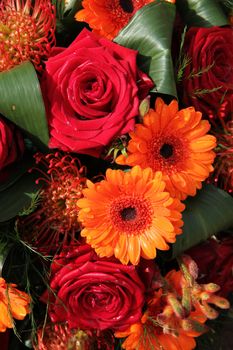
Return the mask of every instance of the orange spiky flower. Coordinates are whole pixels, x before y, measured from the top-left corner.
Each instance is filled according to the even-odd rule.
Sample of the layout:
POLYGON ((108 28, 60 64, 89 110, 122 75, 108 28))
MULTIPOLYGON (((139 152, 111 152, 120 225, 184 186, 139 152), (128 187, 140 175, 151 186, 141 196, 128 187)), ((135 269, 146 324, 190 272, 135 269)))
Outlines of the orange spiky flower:
POLYGON ((87 22, 92 29, 99 34, 106 37, 110 40, 117 36, 118 32, 125 26, 126 26, 135 13, 141 8, 146 5, 154 1, 155 0, 97 0, 83 0, 82 3, 83 9, 78 12, 75 17, 77 21, 82 21, 87 22))
POLYGON ((38 71, 42 71, 42 62, 49 56, 51 49, 55 44, 55 17, 54 6, 52 5, 50 0, 1 0, 0 9, 0 72, 7 70, 27 60, 32 62, 38 71))
POLYGON ((36 163, 41 166, 31 170, 37 170, 43 175, 35 182, 39 183, 41 180, 44 184, 39 197, 39 206, 34 212, 19 221, 19 227, 22 231, 26 240, 45 252, 57 249, 60 244, 68 243, 69 240, 75 240, 75 235, 80 229, 80 225, 78 221, 78 214, 79 210, 76 203, 83 196, 82 191, 86 186, 86 168, 80 164, 79 160, 69 155, 63 155, 57 152, 53 154, 44 155, 40 154, 35 154, 36 163), (44 167, 45 171, 41 168, 44 167))
POLYGON ((137 265, 141 257, 148 259, 153 259, 156 255, 156 249, 165 250, 169 249, 167 242, 174 243, 176 239, 176 235, 182 232, 180 227, 183 225, 181 211, 184 210, 184 206, 179 200, 171 198, 169 192, 164 192, 165 184, 162 180, 162 174, 158 172, 154 174, 150 168, 142 169, 138 166, 134 166, 129 172, 108 169, 106 173, 106 179, 94 184, 87 180, 87 189, 83 190, 84 198, 80 199, 77 204, 80 208, 79 219, 83 226, 81 236, 86 237, 86 242, 92 246, 100 257, 109 257, 114 255, 124 264, 128 264, 129 260, 132 264, 137 265))
POLYGON ((127 149, 128 156, 121 155, 116 159, 116 163, 131 166, 140 165, 142 168, 151 167, 153 171, 161 171, 163 175, 163 180, 166 184, 166 189, 172 196, 183 200, 189 195, 195 196, 196 190, 201 188, 201 184, 209 175, 214 169, 212 165, 215 157, 213 149, 216 145, 216 140, 214 136, 206 134, 210 128, 210 123, 206 120, 201 120, 202 116, 200 112, 196 112, 192 106, 178 111, 178 103, 174 100, 167 106, 161 98, 157 98, 155 106, 155 110, 151 108, 148 113, 144 116, 142 124, 136 124, 135 131, 130 133, 131 140, 129 142, 127 149))
POLYGON ((30 311, 29 305, 30 303, 30 298, 28 294, 17 289, 15 284, 7 284, 5 280, 0 277, 0 332, 5 332, 7 328, 13 328, 14 324, 13 318, 19 320, 23 320, 28 313, 29 315, 30 311))

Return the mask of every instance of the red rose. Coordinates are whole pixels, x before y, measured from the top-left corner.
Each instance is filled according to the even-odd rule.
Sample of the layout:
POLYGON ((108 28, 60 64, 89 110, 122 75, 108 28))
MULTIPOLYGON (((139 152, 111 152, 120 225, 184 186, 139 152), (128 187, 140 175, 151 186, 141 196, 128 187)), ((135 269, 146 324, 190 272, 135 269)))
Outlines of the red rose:
POLYGON ((21 135, 14 125, 6 121, 2 118, 0 118, 0 171, 8 165, 14 162, 19 159, 22 154, 24 150, 24 143, 21 135))
POLYGON ((114 330, 125 328, 131 324, 139 321, 142 314, 142 307, 144 303, 144 286, 138 275, 135 267, 122 265, 117 260, 102 259, 98 258, 94 251, 87 245, 80 245, 82 246, 71 247, 56 257, 52 265, 51 288, 57 296, 57 299, 52 296, 53 300, 49 300, 50 307, 49 312, 52 322, 63 322, 68 321, 69 328, 96 329, 103 330, 109 328, 114 330))
MULTIPOLYGON (((46 69, 43 79, 42 87, 47 107, 51 137, 49 146, 53 148, 98 156, 106 145, 107 145, 116 137, 129 132, 133 129, 138 111, 139 103, 137 82, 138 76, 136 61, 137 51, 123 47, 84 29, 68 48, 55 48, 46 64, 46 69)), ((145 80, 145 84, 140 84, 145 89, 147 85, 147 93, 153 85, 145 74, 141 74, 138 79, 145 80)))
POLYGON ((184 49, 185 55, 192 60, 186 67, 182 84, 183 94, 183 100, 185 104, 194 106, 196 110, 200 111, 204 114, 212 117, 218 113, 221 116, 228 114, 231 107, 231 101, 233 98, 233 29, 230 27, 212 27, 208 28, 192 28, 187 32, 184 49))

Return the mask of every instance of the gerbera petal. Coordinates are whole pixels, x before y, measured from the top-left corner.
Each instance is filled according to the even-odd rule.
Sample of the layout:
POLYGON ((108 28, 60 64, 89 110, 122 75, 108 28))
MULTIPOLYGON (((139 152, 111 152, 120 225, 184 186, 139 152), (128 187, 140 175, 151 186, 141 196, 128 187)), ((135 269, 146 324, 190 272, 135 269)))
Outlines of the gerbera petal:
POLYGON ((213 149, 216 145, 216 139, 214 136, 210 135, 206 135, 202 137, 201 137, 190 142, 190 148, 192 151, 203 152, 209 151, 213 149))
POLYGON ((114 250, 115 257, 121 260, 122 264, 128 264, 129 260, 128 249, 128 238, 126 234, 121 234, 119 237, 119 238, 114 250))
POLYGON ((209 169, 204 166, 196 162, 192 162, 189 166, 189 174, 191 174, 196 177, 194 178, 201 181, 203 179, 207 178, 209 174, 209 169))
POLYGON ((161 234, 161 230, 157 227, 155 226, 153 230, 152 229, 147 231, 146 233, 146 237, 151 241, 151 245, 153 245, 158 249, 162 250, 166 250, 170 248, 169 247, 166 242, 162 235, 161 234))
POLYGON ((146 235, 141 235, 140 238, 140 243, 142 251, 142 256, 147 259, 154 259, 156 256, 156 250, 153 244, 152 245, 150 239, 149 241, 146 235))
POLYGON ((153 220, 153 225, 154 223, 155 227, 160 229, 166 232, 173 232, 174 230, 173 226, 169 220, 165 217, 157 217, 153 220))

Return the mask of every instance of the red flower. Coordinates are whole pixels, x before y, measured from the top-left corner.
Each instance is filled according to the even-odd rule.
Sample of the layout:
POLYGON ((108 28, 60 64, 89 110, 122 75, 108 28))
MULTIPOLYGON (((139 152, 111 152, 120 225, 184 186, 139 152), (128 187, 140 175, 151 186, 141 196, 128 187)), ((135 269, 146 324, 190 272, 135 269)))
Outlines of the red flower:
POLYGON ((55 16, 54 7, 49 0, 1 0, 0 7, 0 16, 1 20, 0 35, 1 33, 0 42, 0 72, 11 68, 25 61, 30 60, 34 65, 37 70, 42 71, 42 63, 49 55, 52 47, 55 43, 55 16))
POLYGON ((20 133, 13 124, 8 123, 4 119, 0 118, 0 172, 8 165, 16 161, 21 157, 24 150, 24 144, 23 139, 20 133))
MULTIPOLYGON (((116 330, 124 328, 140 319, 144 300, 144 286, 140 279, 134 266, 125 266, 114 260, 100 259, 88 245, 80 245, 71 247, 56 257, 52 265, 52 272, 50 286, 54 293, 49 298, 49 312, 52 322, 63 322, 67 320, 70 328, 93 329, 103 330, 108 328, 116 330), (53 297, 56 292, 57 298, 53 297)), ((46 298, 45 294, 42 299, 46 298)))
POLYGON ((48 254, 57 251, 58 247, 62 245, 66 245, 71 241, 76 241, 75 235, 80 229, 80 225, 78 221, 78 214, 79 210, 77 206, 77 200, 83 197, 82 191, 86 186, 86 168, 80 164, 79 159, 73 157, 69 154, 63 155, 58 152, 54 154, 48 154, 46 155, 38 153, 34 156, 39 167, 33 169, 38 171, 40 176, 35 183, 42 182, 43 186, 40 194, 39 205, 37 209, 29 215, 23 217, 19 217, 17 226, 24 240, 36 247, 41 253, 48 254))
MULTIPOLYGON (((233 114, 229 112, 229 115, 210 120, 212 121, 212 132, 215 136, 217 140, 216 157, 214 167, 214 171, 211 175, 208 181, 213 183, 216 186, 232 194, 233 192, 233 114)), ((231 104, 231 109, 233 113, 233 98, 231 104)))
MULTIPOLYGON (((67 49, 55 49, 46 64, 46 71, 44 75, 43 86, 44 95, 48 105, 48 113, 51 135, 50 148, 58 148, 63 150, 99 156, 104 146, 108 145, 115 137, 127 133, 133 129, 138 111, 139 102, 137 82, 138 78, 136 60, 137 52, 111 42, 84 29, 67 49)), ((151 81, 147 81, 147 93, 151 87, 151 81)), ((141 84, 145 92, 145 85, 141 84)), ((143 80, 144 74, 139 78, 143 80)))
POLYGON ((62 324, 53 324, 49 323, 44 327, 38 329, 37 334, 37 341, 33 345, 35 350, 79 350, 77 349, 84 350, 114 350, 114 337, 112 333, 108 330, 100 332, 90 331, 74 330, 76 329, 70 330, 66 323, 62 324))
POLYGON ((208 28, 191 28, 186 35, 186 39, 184 49, 185 54, 191 61, 187 66, 184 73, 184 78, 182 84, 183 94, 184 92, 183 101, 188 105, 193 105, 195 109, 200 111, 204 114, 212 117, 218 113, 222 115, 227 113, 231 107, 230 103, 233 97, 233 29, 230 27, 212 27, 208 28))
POLYGON ((191 249, 187 252, 196 262, 198 266, 200 275, 199 282, 204 283, 212 282, 218 284, 221 288, 219 294, 223 296, 226 296, 233 291, 233 237, 226 237, 219 241, 211 239, 191 249))

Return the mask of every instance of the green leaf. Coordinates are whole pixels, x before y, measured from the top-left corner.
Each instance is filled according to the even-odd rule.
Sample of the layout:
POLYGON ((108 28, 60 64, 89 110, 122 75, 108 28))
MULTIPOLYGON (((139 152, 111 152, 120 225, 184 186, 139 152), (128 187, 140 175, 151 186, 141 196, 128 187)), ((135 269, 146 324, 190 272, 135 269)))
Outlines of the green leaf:
POLYGON ((56 38, 57 46, 68 47, 76 37, 81 31, 84 27, 88 27, 87 23, 81 22, 76 21, 75 15, 82 7, 82 0, 69 0, 65 1, 57 0, 52 0, 55 6, 56 10, 56 38))
POLYGON ((195 197, 189 198, 185 201, 186 208, 183 214, 184 225, 182 234, 178 236, 176 242, 171 246, 173 259, 188 249, 207 239, 213 235, 216 234, 233 226, 233 198, 226 192, 212 185, 205 185, 198 193, 195 197))
POLYGON ((27 194, 38 191, 38 187, 35 183, 36 178, 33 174, 26 173, 12 185, 12 186, 1 192, 0 213, 0 222, 4 222, 13 218, 20 212, 26 208, 31 205, 31 198, 27 194))
POLYGON ((222 26, 230 24, 229 23, 228 19, 220 5, 217 0, 177 0, 176 2, 177 8, 181 16, 184 21, 188 26, 201 27, 222 26))
POLYGON ((14 163, 1 170, 1 175, 4 179, 8 179, 0 182, 0 195, 1 197, 1 192, 5 190, 7 188, 13 185, 28 169, 32 167, 33 163, 33 159, 31 155, 26 153, 24 154, 23 160, 14 163))
POLYGON ((170 95, 177 97, 173 65, 171 54, 171 43, 173 27, 175 16, 175 5, 164 1, 156 1, 138 10, 129 23, 119 34, 119 35, 113 40, 119 44, 139 51, 138 60, 138 64, 140 69, 149 75, 155 84, 155 88, 152 91, 170 95))
POLYGON ((34 172, 30 173, 29 174, 28 170, 32 165, 32 161, 27 156, 24 160, 15 166, 13 174, 9 176, 9 180, 5 183, 0 186, 0 223, 5 222, 13 218, 21 212, 25 210, 31 206, 32 198, 27 193, 37 193, 40 187, 35 182, 39 175, 34 172))
POLYGON ((47 145, 49 139, 48 128, 45 109, 39 83, 36 72, 33 66, 30 62, 26 62, 11 69, 11 70, 0 73, 0 113, 20 127, 40 146, 47 145))
POLYGON ((54 7, 55 5, 56 11, 56 15, 57 19, 61 20, 65 18, 65 17, 69 17, 70 20, 74 20, 74 16, 78 10, 80 10, 82 7, 82 0, 68 0, 64 1, 58 0, 52 0, 54 7))

